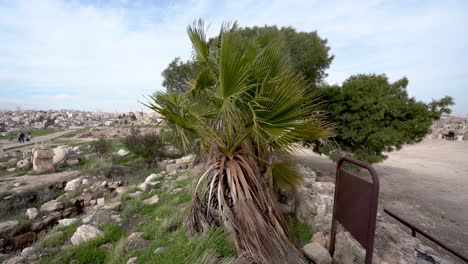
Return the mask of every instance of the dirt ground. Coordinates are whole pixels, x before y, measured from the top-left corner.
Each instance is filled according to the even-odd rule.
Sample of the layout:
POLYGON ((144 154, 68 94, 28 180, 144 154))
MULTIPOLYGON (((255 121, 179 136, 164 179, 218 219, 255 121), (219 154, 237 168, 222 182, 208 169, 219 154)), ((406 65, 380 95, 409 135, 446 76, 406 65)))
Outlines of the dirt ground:
MULTIPOLYGON (((388 159, 382 163, 373 165, 380 177, 380 193, 379 210, 386 208, 417 226, 462 254, 467 255, 468 251, 468 141, 450 141, 436 139, 424 141, 418 144, 405 146, 402 150, 390 153, 388 159)), ((298 158, 306 165, 323 175, 334 177, 336 165, 324 156, 320 156, 309 150, 298 151, 298 158)), ((448 252, 438 248, 432 243, 418 235, 419 238, 456 263, 463 263, 462 261, 452 257, 448 252)), ((404 230, 410 230, 401 225, 404 230)))

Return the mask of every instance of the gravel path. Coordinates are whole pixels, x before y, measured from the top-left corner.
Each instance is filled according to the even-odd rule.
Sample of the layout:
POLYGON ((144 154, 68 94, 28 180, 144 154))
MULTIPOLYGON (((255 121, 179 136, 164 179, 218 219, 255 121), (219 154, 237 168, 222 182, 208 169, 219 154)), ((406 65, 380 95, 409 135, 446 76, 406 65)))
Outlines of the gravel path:
POLYGON ((44 141, 48 141, 65 135, 74 131, 75 130, 64 130, 66 131, 61 131, 54 133, 42 136, 33 137, 30 142, 19 143, 17 142, 13 143, 9 143, 9 141, 7 140, 1 140, 0 142, 0 146, 2 146, 4 150, 7 150, 12 148, 21 147, 33 144, 40 144, 44 141))
MULTIPOLYGON (((400 151, 389 153, 389 158, 382 163, 373 166, 379 174, 381 185, 379 206, 387 208, 450 246, 457 251, 466 255, 468 251, 468 141, 429 140, 419 144, 406 146, 400 151)), ((302 163, 317 171, 319 175, 326 175, 334 179, 336 165, 327 158, 316 154, 309 150, 298 151, 298 156, 302 163)), ((451 257, 449 253, 439 248, 440 253, 451 257)), ((432 242, 426 241, 429 246, 437 248, 432 242)), ((451 258, 456 263, 461 263, 455 258, 451 258)), ((401 225, 404 230, 410 230, 401 225)))

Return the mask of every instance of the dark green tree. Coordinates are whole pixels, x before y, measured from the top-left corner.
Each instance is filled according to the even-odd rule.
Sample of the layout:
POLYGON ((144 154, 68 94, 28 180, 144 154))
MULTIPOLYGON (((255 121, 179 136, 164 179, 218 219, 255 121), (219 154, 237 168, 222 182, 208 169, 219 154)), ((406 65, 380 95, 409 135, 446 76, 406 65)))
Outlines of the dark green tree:
POLYGON ((323 97, 326 101, 326 108, 328 112, 328 121, 334 124, 334 138, 315 144, 314 148, 316 152, 325 154, 335 160, 345 155, 371 163, 379 162, 388 157, 383 153, 401 149, 402 145, 420 142, 429 133, 433 121, 440 119, 442 114, 451 112, 449 106, 454 105, 453 98, 447 97, 439 100, 435 100, 428 104, 418 101, 408 95, 407 91, 408 79, 405 77, 391 84, 385 75, 357 75, 349 78, 340 86, 324 86, 321 90, 323 97))
POLYGON ((197 74, 197 69, 196 65, 193 61, 189 61, 185 62, 181 61, 179 57, 174 59, 162 73, 164 80, 162 85, 166 88, 167 92, 173 92, 182 93, 190 89, 187 83, 191 78, 197 74))
MULTIPOLYGON (((263 39, 267 41, 272 39, 281 40, 285 43, 282 52, 287 53, 291 59, 291 65, 294 72, 300 73, 311 83, 313 87, 327 76, 326 71, 330 65, 334 57, 329 54, 330 49, 327 45, 327 40, 320 38, 316 31, 312 32, 297 32, 293 27, 284 27, 279 29, 275 26, 266 26, 262 27, 248 27, 239 29, 239 33, 245 40, 246 44, 249 39, 263 39)), ((195 62, 190 60, 186 62, 181 61, 180 58, 175 58, 163 72, 162 74, 164 78, 163 85, 168 92, 184 92, 188 90, 187 82, 197 76, 199 67, 195 62)), ((209 48, 213 53, 217 48, 218 40, 216 36, 208 41, 209 48)))

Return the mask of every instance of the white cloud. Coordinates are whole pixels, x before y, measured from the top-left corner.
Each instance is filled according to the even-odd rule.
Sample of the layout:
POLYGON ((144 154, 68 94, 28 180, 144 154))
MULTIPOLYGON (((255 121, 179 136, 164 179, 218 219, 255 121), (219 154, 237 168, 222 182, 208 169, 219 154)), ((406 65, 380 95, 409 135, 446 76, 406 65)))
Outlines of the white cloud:
POLYGON ((467 64, 463 59, 467 54, 467 4, 462 1, 451 1, 445 2, 427 1, 423 3, 416 1, 393 2, 383 1, 317 1, 305 0, 277 1, 228 1, 192 0, 155 6, 143 3, 139 8, 134 1, 124 1, 121 5, 98 7, 75 1, 71 2, 55 0, 41 1, 18 1, 4 2, 0 2, 0 102, 20 98, 27 104, 35 104, 65 108, 72 107, 86 109, 120 110, 141 109, 141 105, 136 101, 144 99, 140 96, 161 88, 162 81, 161 72, 176 55, 188 60, 191 53, 191 47, 185 31, 188 24, 200 17, 211 23, 210 36, 217 34, 221 21, 238 20, 241 26, 265 25, 292 26, 302 31, 318 30, 320 35, 328 39, 336 58, 329 71, 328 82, 337 83, 356 73, 387 73, 392 80, 407 75, 410 80, 409 93, 424 101, 447 94, 457 97, 457 113, 462 114, 468 113, 468 106, 461 103, 468 101, 468 92, 463 89, 467 79, 467 64), (71 97, 57 98, 61 94, 71 97), (132 3, 132 8, 122 8, 132 3))

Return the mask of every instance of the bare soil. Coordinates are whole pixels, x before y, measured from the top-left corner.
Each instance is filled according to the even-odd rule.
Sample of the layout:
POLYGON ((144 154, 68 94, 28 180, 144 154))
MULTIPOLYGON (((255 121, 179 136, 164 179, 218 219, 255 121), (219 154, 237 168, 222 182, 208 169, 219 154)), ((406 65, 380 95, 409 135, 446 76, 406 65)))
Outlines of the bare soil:
MULTIPOLYGON (((387 208, 446 244, 460 253, 467 255, 468 249, 468 141, 449 141, 437 139, 432 139, 418 144, 405 146, 402 150, 388 153, 389 158, 382 163, 373 165, 380 177, 380 199, 379 204, 380 210, 387 208)), ((336 165, 326 157, 317 155, 308 149, 297 152, 298 157, 302 163, 317 171, 322 178, 331 180, 335 177, 336 165)), ((420 239, 456 263, 464 263, 437 246, 431 242, 418 235, 420 239)), ((411 231, 402 225, 400 226, 405 230, 411 231)))

